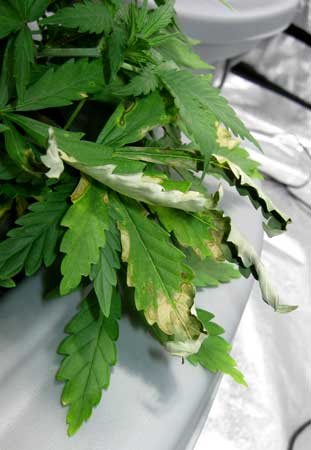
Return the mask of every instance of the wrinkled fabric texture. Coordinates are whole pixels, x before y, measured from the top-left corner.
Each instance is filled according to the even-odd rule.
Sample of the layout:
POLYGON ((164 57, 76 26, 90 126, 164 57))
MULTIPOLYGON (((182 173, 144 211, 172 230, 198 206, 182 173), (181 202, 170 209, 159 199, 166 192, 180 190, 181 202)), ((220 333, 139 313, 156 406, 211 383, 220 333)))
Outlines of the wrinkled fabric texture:
MULTIPOLYGON (((298 427, 311 418, 311 289, 310 285, 311 269, 311 210, 298 199, 301 194, 293 191, 294 197, 286 187, 271 178, 263 182, 263 188, 277 206, 292 217, 293 222, 286 234, 270 239, 265 237, 262 258, 279 292, 282 302, 300 305, 296 312, 284 316, 275 314, 262 304, 258 287, 254 288, 234 343, 233 356, 237 359, 249 385, 249 389, 244 389, 227 378, 223 379, 209 417, 195 450, 217 449, 222 450, 287 450, 290 437, 298 427)), ((274 134, 289 133, 305 144, 310 154, 311 124, 310 111, 290 101, 230 74, 222 91, 251 128, 274 134)), ((306 100, 311 102, 311 65, 310 50, 303 44, 283 34, 265 42, 243 59, 271 80, 306 100)), ((299 164, 300 154, 293 149, 289 157, 280 151, 275 155, 267 153, 290 167, 299 164)), ((311 448, 311 426, 297 440, 293 450, 306 450, 311 448)), ((305 3, 303 12, 299 18, 299 25, 310 31, 310 4, 305 3)), ((310 172, 311 161, 307 158, 300 177, 307 177, 310 172)), ((311 199, 311 183, 305 186, 301 200, 311 199)), ((287 178, 285 173, 278 173, 280 180, 286 183, 287 178)))

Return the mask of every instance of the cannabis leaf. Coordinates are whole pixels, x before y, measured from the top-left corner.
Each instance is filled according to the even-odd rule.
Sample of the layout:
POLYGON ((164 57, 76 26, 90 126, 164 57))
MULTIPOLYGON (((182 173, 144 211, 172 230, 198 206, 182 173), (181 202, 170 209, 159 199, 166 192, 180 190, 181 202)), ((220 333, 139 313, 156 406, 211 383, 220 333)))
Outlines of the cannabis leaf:
POLYGON ((214 245, 212 232, 213 226, 212 217, 207 213, 198 214, 174 210, 170 208, 154 207, 155 210, 161 222, 170 233, 173 232, 176 238, 181 245, 185 247, 191 247, 198 256, 203 259, 204 258, 212 255, 211 247, 214 245))
POLYGON ((72 7, 66 7, 58 10, 54 15, 40 21, 44 25, 60 25, 67 28, 78 28, 81 33, 96 33, 98 34, 104 32, 107 34, 111 31, 112 25, 112 20, 108 8, 102 3, 96 1, 84 0, 83 3, 74 4, 72 7))
POLYGON ((127 42, 128 35, 125 27, 119 24, 118 24, 113 27, 113 29, 111 33, 107 40, 108 49, 108 53, 110 72, 110 81, 114 80, 119 69, 124 59, 124 54, 127 42))
POLYGON ((13 57, 14 51, 14 46, 15 40, 12 36, 8 41, 6 45, 3 57, 2 63, 2 67, 0 79, 0 106, 6 105, 8 101, 11 96, 14 89, 13 69, 14 61, 13 57))
POLYGON ((97 142, 115 146, 122 146, 129 143, 140 141, 151 130, 159 126, 169 123, 171 119, 170 115, 166 111, 165 100, 157 90, 149 95, 140 99, 135 100, 129 105, 122 102, 111 116, 98 137, 97 142))
POLYGON ((145 66, 139 74, 133 77, 128 84, 122 87, 115 91, 116 94, 122 96, 139 96, 143 94, 146 95, 153 91, 158 87, 159 81, 153 66, 145 66))
POLYGON ((174 14, 174 6, 175 0, 167 0, 164 5, 162 5, 155 9, 149 12, 145 17, 146 17, 141 29, 140 33, 145 39, 164 28, 171 22, 174 14))
POLYGON ((236 227, 231 222, 231 228, 227 240, 232 253, 232 259, 239 264, 242 269, 242 274, 248 277, 251 272, 257 280, 258 280, 262 295, 263 300, 275 310, 275 311, 285 313, 295 310, 298 306, 292 306, 280 304, 279 296, 269 279, 265 266, 264 266, 252 245, 244 238, 236 227))
MULTIPOLYGON (((217 150, 217 155, 222 156, 233 163, 241 168, 248 176, 252 178, 263 179, 263 177, 259 171, 258 172, 259 163, 249 158, 249 153, 243 148, 237 146, 232 149, 228 149, 223 147, 217 150)), ((217 167, 213 167, 212 163, 211 161, 211 166, 212 171, 217 173, 217 167)))
POLYGON ((105 247, 100 248, 100 254, 98 263, 92 266, 90 277, 93 282, 96 295, 102 311, 105 316, 108 317, 110 313, 111 303, 114 290, 117 283, 117 271, 120 267, 120 257, 119 253, 121 250, 119 233, 115 224, 111 219, 109 228, 106 232, 106 243, 105 247))
POLYGON ((9 129, 4 132, 5 142, 5 148, 8 154, 13 161, 22 169, 30 173, 33 173, 33 170, 29 162, 32 156, 32 151, 25 139, 16 129, 12 124, 8 122, 7 125, 9 129))
MULTIPOLYGON (((16 124, 20 127, 40 146, 45 148, 48 140, 49 131, 50 125, 44 123, 26 116, 18 114, 6 113, 4 115, 6 120, 8 120, 16 124)), ((83 137, 84 133, 82 132, 73 132, 54 127, 53 129, 55 136, 59 139, 67 140, 72 141, 79 140, 83 137)))
POLYGON ((34 64, 35 50, 33 43, 30 29, 25 25, 19 32, 17 36, 15 41, 14 58, 14 74, 16 81, 16 86, 18 97, 19 102, 23 101, 26 88, 30 78, 31 66, 34 64))
POLYGON ((191 277, 189 270, 184 264, 184 254, 169 242, 169 235, 158 225, 146 216, 146 211, 136 202, 123 198, 122 202, 114 197, 113 205, 118 217, 118 226, 121 232, 122 252, 122 260, 128 263, 127 284, 135 288, 135 303, 138 310, 143 310, 149 325, 156 323, 163 332, 169 335, 174 335, 177 340, 196 339, 200 333, 200 325, 196 317, 192 315, 190 311, 193 303, 194 293, 193 287, 189 281, 191 277))
POLYGON ((107 205, 107 194, 104 189, 88 182, 85 178, 81 178, 80 182, 71 197, 73 203, 68 210, 62 221, 62 225, 69 228, 63 237, 60 248, 61 252, 65 253, 61 266, 61 272, 63 276, 60 286, 60 291, 62 295, 67 294, 79 285, 82 277, 90 274, 92 265, 98 262, 100 254, 100 247, 104 247, 106 242, 105 230, 109 228, 107 205))
MULTIPOLYGON (((216 117, 202 102, 200 98, 201 92, 198 88, 196 91, 196 78, 193 79, 190 73, 184 71, 162 70, 159 74, 163 83, 174 98, 175 103, 179 111, 180 120, 179 125, 184 132, 199 148, 206 161, 208 161, 212 153, 217 150, 216 137, 216 131, 215 127, 216 117)), ((204 74, 200 77, 206 77, 204 74)))
POLYGON ((48 267, 52 264, 55 259, 58 252, 58 248, 59 240, 63 233, 60 222, 68 207, 66 200, 72 189, 72 185, 59 185, 55 190, 49 193, 44 201, 34 203, 28 207, 30 212, 17 219, 16 223, 19 227, 11 229, 8 233, 8 238, 0 243, 0 270, 2 278, 8 278, 12 277, 25 268, 26 275, 31 275, 37 271, 43 263, 48 267))
POLYGON ((15 10, 8 2, 3 2, 3 0, 0 4, 0 39, 17 30, 22 26, 22 21, 21 19, 15 10))
POLYGON ((91 295, 82 302, 79 311, 66 327, 65 331, 70 335, 59 345, 58 352, 65 356, 55 378, 66 383, 61 398, 63 405, 69 407, 67 418, 69 436, 73 435, 83 423, 91 416, 93 408, 100 402, 102 390, 108 388, 110 380, 110 368, 117 362, 117 354, 115 342, 118 337, 118 328, 117 321, 120 317, 120 296, 115 292, 109 317, 105 318, 100 309, 95 296, 91 295))
POLYGON ((230 355, 231 345, 223 338, 218 336, 224 332, 224 330, 216 324, 210 321, 214 318, 214 315, 206 311, 197 308, 197 314, 199 319, 202 323, 208 335, 204 340, 199 351, 195 354, 188 357, 188 361, 195 365, 199 364, 213 373, 220 371, 231 376, 237 383, 247 386, 247 384, 242 373, 237 369, 235 360, 230 355))
POLYGON ((283 232, 291 221, 288 217, 276 208, 272 202, 253 181, 240 167, 223 156, 217 155, 213 155, 212 160, 216 162, 217 166, 217 173, 221 174, 230 184, 235 186, 238 191, 241 195, 247 195, 257 210, 260 206, 263 214, 267 221, 263 226, 267 234, 271 237, 279 234, 283 232))
POLYGON ((212 287, 217 286, 221 283, 226 283, 241 276, 240 272, 231 264, 224 262, 215 261, 213 258, 206 258, 203 260, 197 257, 194 253, 190 253, 187 258, 187 263, 193 271, 195 275, 193 282, 195 286, 199 287, 212 286, 212 287))
POLYGON ((70 60, 65 63, 55 70, 54 68, 49 69, 41 78, 26 90, 23 101, 19 101, 16 107, 16 111, 29 111, 52 107, 63 106, 71 104, 75 100, 80 100, 97 91, 103 86, 102 62, 98 59, 90 62, 86 60, 82 59, 78 61, 70 60))
POLYGON ((246 138, 258 146, 257 142, 246 128, 225 99, 219 94, 219 90, 213 87, 211 83, 210 76, 194 74, 190 72, 181 70, 169 70, 161 69, 159 74, 165 86, 173 96, 187 135, 191 139, 198 145, 202 153, 208 161, 211 154, 217 152, 215 123, 217 120, 221 122, 237 136, 242 138, 246 138))
POLYGON ((200 58, 200 56, 193 51, 191 46, 186 42, 175 36, 171 36, 162 43, 156 47, 162 56, 168 61, 173 60, 176 64, 180 66, 187 67, 198 70, 201 69, 205 70, 212 69, 212 67, 200 58))

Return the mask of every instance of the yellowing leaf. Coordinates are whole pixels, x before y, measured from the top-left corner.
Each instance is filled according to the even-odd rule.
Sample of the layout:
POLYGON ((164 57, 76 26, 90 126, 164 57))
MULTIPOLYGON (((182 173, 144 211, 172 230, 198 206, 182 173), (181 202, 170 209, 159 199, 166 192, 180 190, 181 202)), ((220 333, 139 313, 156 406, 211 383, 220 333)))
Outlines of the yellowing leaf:
POLYGON ((211 158, 220 166, 224 168, 222 173, 224 177, 230 184, 235 186, 238 191, 241 195, 246 195, 249 197, 256 209, 260 207, 265 218, 269 220, 263 224, 264 229, 270 237, 277 235, 283 232, 291 221, 290 218, 277 209, 270 199, 264 194, 258 185, 237 165, 225 157, 220 155, 214 154, 211 158))
POLYGON ((137 309, 145 311, 145 317, 150 325, 156 323, 163 332, 169 335, 173 335, 178 340, 197 339, 200 333, 201 327, 196 317, 191 314, 191 309, 195 292, 193 287, 189 280, 192 272, 183 264, 184 254, 170 243, 168 234, 157 224, 147 217, 146 213, 138 203, 123 198, 122 202, 115 197, 113 204, 118 216, 118 223, 121 234, 122 252, 122 260, 128 263, 127 282, 129 286, 135 287, 135 301, 137 309))

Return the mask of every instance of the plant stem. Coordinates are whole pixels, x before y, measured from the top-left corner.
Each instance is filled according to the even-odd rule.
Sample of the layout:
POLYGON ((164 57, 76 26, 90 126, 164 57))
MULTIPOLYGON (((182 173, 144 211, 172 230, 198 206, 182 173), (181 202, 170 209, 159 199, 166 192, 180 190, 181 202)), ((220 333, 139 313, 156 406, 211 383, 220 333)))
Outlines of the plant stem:
POLYGON ((84 104, 87 100, 87 96, 86 98, 82 99, 78 104, 74 111, 73 111, 64 127, 64 130, 68 130, 71 126, 74 121, 80 112, 84 104))
POLYGON ((38 56, 38 58, 43 57, 98 57, 100 56, 100 52, 98 48, 94 47, 95 48, 46 48, 41 51, 38 56))

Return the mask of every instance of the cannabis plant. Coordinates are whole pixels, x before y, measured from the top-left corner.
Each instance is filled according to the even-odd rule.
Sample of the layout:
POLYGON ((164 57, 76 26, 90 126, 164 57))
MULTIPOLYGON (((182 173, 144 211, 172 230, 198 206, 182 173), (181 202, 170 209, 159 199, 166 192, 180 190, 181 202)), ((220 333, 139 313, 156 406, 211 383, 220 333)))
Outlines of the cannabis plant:
POLYGON ((17 274, 32 275, 42 267, 52 267, 60 273, 59 294, 64 295, 82 287, 87 294, 66 329, 67 336, 58 349, 64 357, 56 377, 64 383, 62 403, 68 407, 68 434, 72 435, 91 414, 109 384, 110 370, 117 360, 116 344, 121 310, 134 309, 138 319, 169 352, 213 372, 221 371, 232 376, 238 383, 246 384, 230 354, 230 346, 220 335, 225 331, 213 322, 211 313, 195 308, 195 287, 216 286, 237 277, 252 275, 258 280, 264 301, 280 313, 294 309, 281 304, 256 253, 219 206, 222 188, 210 193, 204 180, 213 178, 226 181, 263 212, 265 232, 271 237, 284 231, 289 221, 262 192, 254 180, 261 178, 257 163, 251 160, 240 142, 247 140, 260 146, 213 84, 212 68, 193 51, 194 41, 187 37, 178 26, 173 0, 158 0, 153 10, 149 8, 148 1, 127 3, 120 0, 0 0, 1 75, 0 80, 0 194, 1 203, 0 285, 5 288, 14 287, 17 274))

